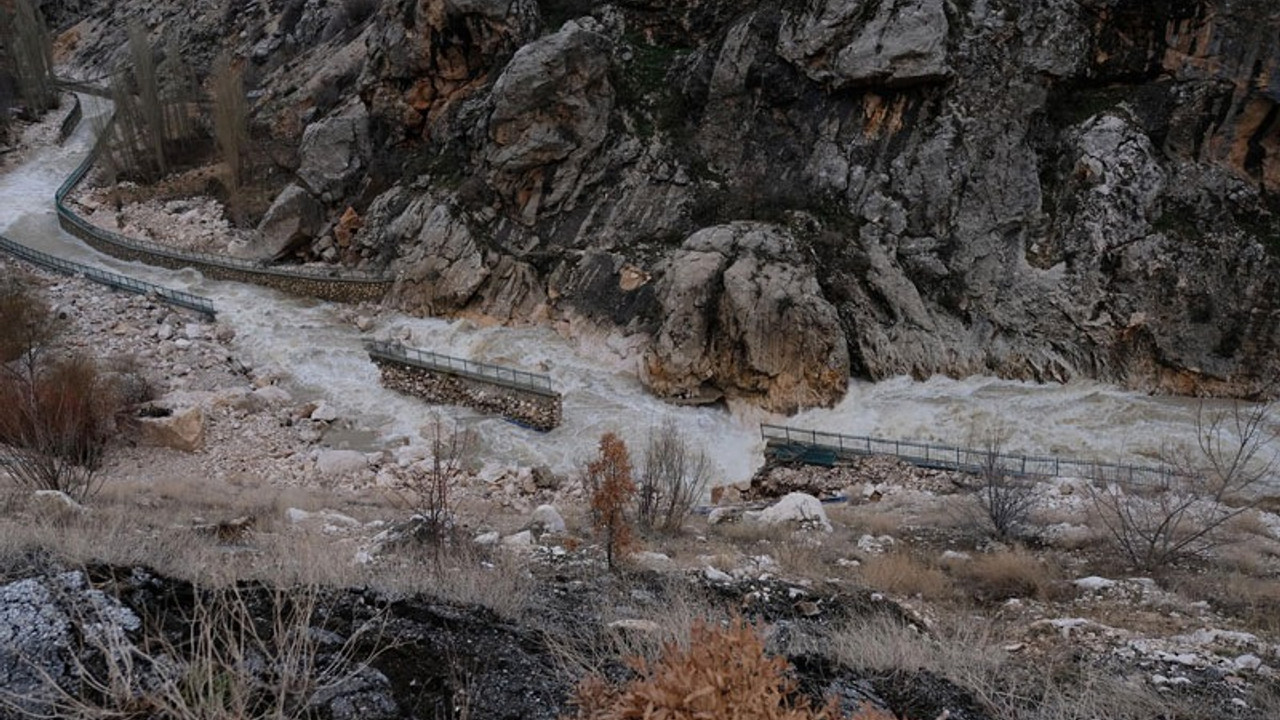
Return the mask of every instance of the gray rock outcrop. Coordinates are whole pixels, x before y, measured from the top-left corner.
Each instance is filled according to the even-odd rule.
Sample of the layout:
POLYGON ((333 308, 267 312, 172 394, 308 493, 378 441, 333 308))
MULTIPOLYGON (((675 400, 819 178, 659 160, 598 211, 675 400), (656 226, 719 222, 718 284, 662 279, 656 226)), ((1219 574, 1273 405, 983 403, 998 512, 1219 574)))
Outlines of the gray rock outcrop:
POLYGON ((103 652, 127 652, 132 644, 128 636, 142 625, 137 615, 103 592, 89 587, 83 574, 75 571, 54 576, 24 579, 0 586, 0 669, 6 706, 12 701, 18 711, 39 715, 59 712, 62 691, 75 698, 80 692, 79 668, 95 662, 94 656, 103 652))
POLYGON ((369 117, 363 102, 354 102, 342 110, 309 125, 303 133, 300 150, 301 164, 297 172, 299 180, 316 196, 325 202, 334 202, 346 195, 367 169, 371 148, 369 133, 369 117))
MULTIPOLYGON (((283 227, 259 258, 301 243, 301 255, 351 263, 387 263, 402 276, 392 304, 419 314, 482 315, 499 323, 552 322, 563 332, 615 332, 640 348, 651 387, 670 398, 742 397, 779 409, 832 402, 841 388, 814 369, 838 359, 826 340, 842 341, 852 377, 986 374, 1048 382, 1087 376, 1149 390, 1248 397, 1271 393, 1280 364, 1280 193, 1280 19, 1271 0, 1203 0, 1169 3, 1056 0, 812 0, 808 2, 540 3, 530 0, 386 0, 370 15, 351 18, 321 2, 241 14, 219 27, 210 16, 170 11, 164 24, 197 59, 216 55, 207 37, 227 38, 261 69, 255 120, 283 148, 275 164, 312 192, 326 217, 300 224, 307 211, 277 209, 283 227), (735 251, 720 261, 684 247, 700 231, 745 222, 771 227, 795 246, 786 261, 735 251), (795 324, 770 298, 782 286, 804 286, 802 351, 773 351, 746 339, 779 336, 770 323, 795 324), (323 231, 350 207, 360 226, 337 253, 323 231), (755 305, 766 310, 761 328, 751 328, 725 311, 755 305)), ((97 9, 70 61, 87 69, 110 65, 125 24, 105 9, 97 9)))
POLYGON ((489 184, 518 210, 520 222, 531 224, 540 213, 562 209, 570 211, 587 163, 605 142, 613 103, 613 90, 609 80, 610 39, 571 20, 557 32, 523 46, 509 62, 492 88, 493 108, 488 125, 489 141, 485 159, 490 169, 489 184))
POLYGON ((813 80, 835 87, 873 83, 893 87, 943 79, 950 73, 947 64, 947 43, 949 26, 943 0, 827 0, 823 3, 811 4, 803 13, 790 15, 779 30, 778 54, 798 66, 813 80))

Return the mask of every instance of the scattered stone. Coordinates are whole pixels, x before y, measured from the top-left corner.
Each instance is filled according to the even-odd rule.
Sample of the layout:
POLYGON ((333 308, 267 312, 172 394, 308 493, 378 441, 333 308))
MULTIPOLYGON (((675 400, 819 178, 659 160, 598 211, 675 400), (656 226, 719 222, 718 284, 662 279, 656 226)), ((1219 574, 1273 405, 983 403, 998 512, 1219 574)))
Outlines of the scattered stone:
POLYGON ((609 628, 622 631, 649 634, 657 634, 661 632, 661 626, 654 621, 641 619, 622 619, 613 621, 608 624, 609 628))
POLYGON ((530 531, 526 530, 502 538, 501 542, 503 546, 514 549, 529 548, 533 547, 534 543, 534 539, 533 535, 530 531))
POLYGON ((277 385, 268 385, 263 387, 257 388, 252 392, 253 396, 260 398, 267 406, 279 406, 288 404, 292 402, 292 396, 288 391, 277 385))
POLYGON ((331 423, 337 420, 339 416, 335 408, 334 408, 326 402, 322 401, 310 412, 309 418, 317 421, 331 423))
POLYGON ((863 534, 858 541, 857 546, 860 551, 871 554, 881 554, 885 552, 896 544, 896 540, 892 537, 887 535, 874 536, 867 534, 863 534))
POLYGON ((720 507, 716 507, 711 509, 708 515, 708 524, 713 526, 715 525, 736 523, 742 520, 744 512, 742 508, 720 507))
POLYGON ((493 546, 499 543, 501 536, 497 531, 490 531, 477 535, 473 540, 474 543, 481 546, 493 546))
POLYGON ((561 480, 548 466, 543 465, 532 468, 532 478, 535 488, 554 491, 559 489, 561 485, 561 480))
POLYGON ((709 581, 715 583, 732 583, 734 577, 709 565, 703 568, 703 576, 709 581))
POLYGON ((632 554, 631 559, 640 565, 651 570, 662 570, 671 568, 673 563, 670 557, 662 553, 650 551, 640 551, 632 554))

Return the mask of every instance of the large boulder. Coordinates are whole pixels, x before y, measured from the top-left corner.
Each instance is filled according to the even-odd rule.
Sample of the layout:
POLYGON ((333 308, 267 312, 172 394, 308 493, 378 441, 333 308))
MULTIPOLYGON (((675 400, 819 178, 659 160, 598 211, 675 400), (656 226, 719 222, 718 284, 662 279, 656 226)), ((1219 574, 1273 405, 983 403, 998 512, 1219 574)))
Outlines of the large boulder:
POLYGON ((165 447, 186 452, 196 452, 204 448, 206 428, 206 420, 204 412, 200 407, 195 406, 172 410, 168 416, 139 418, 138 429, 139 444, 157 447, 165 447))
POLYGON ((437 202, 428 196, 417 199, 397 218, 388 231, 393 237, 410 238, 410 250, 403 263, 404 270, 400 273, 388 300, 406 311, 426 315, 445 314, 460 309, 470 302, 489 275, 484 256, 464 219, 446 202, 437 202))
POLYGON ((802 529, 814 529, 829 533, 833 530, 820 501, 812 495, 797 492, 786 495, 773 505, 755 515, 754 519, 758 522, 771 525, 784 525, 802 529))
POLYGON ((801 407, 834 404, 848 387, 849 361, 845 338, 836 310, 825 298, 805 255, 786 229, 759 223, 735 223, 697 231, 665 264, 657 289, 663 321, 644 357, 642 377, 651 390, 663 397, 696 399, 719 395, 752 398, 773 411, 792 412, 801 407))
POLYGON ((615 94, 609 79, 611 41, 604 35, 587 29, 577 21, 569 21, 558 31, 520 48, 493 87, 493 109, 488 126, 489 145, 484 158, 490 168, 490 183, 506 201, 518 210, 520 221, 532 224, 542 212, 558 209, 572 209, 572 199, 588 163, 606 141, 615 94))
POLYGON ((293 248, 309 242, 321 231, 324 223, 324 208, 309 191, 297 184, 290 184, 276 198, 258 225, 258 239, 249 250, 254 257, 265 259, 277 258, 293 248))
POLYGON ((540 536, 547 533, 554 534, 562 534, 566 532, 566 525, 563 518, 555 506, 544 504, 534 509, 529 525, 530 529, 540 536))
POLYGON ((369 461, 365 454, 357 451, 349 450, 321 450, 316 457, 316 468, 320 475, 329 478, 335 478, 353 475, 366 472, 369 468, 369 461))
POLYGON ((790 15, 779 31, 778 53, 794 63, 811 79, 836 87, 871 84, 899 86, 943 79, 949 75, 946 46, 949 28, 944 0, 827 0, 815 4, 810 2, 807 11, 790 15))
POLYGON ((315 195, 325 202, 332 203, 344 197, 367 169, 372 149, 369 134, 369 116, 363 104, 357 101, 350 104, 341 111, 309 125, 304 132, 300 149, 301 164, 297 172, 299 180, 315 195))

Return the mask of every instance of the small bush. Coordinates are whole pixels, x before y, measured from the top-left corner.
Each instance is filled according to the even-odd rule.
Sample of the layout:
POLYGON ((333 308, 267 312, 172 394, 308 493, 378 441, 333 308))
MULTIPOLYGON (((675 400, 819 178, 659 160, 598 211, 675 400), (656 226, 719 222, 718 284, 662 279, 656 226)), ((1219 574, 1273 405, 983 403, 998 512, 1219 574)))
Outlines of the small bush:
POLYGON ((1237 403, 1229 410, 1207 413, 1202 405, 1197 415, 1196 446, 1165 449, 1161 474, 1144 482, 1100 481, 1087 487, 1096 515, 1130 565, 1138 570, 1155 571, 1185 560, 1201 558, 1232 539, 1227 531, 1229 524, 1257 504, 1257 489, 1273 481, 1280 456, 1276 448, 1272 405, 1262 404, 1247 406, 1237 403))
MULTIPOLYGON (((688 647, 668 642, 657 661, 649 663, 638 657, 628 661, 638 677, 618 689, 596 676, 590 676, 581 683, 574 698, 578 709, 575 720, 619 720, 650 717, 674 720, 693 720, 697 718, 751 718, 755 720, 831 720, 844 717, 834 699, 817 709, 808 698, 796 695, 796 682, 787 676, 788 665, 784 659, 767 655, 757 629, 738 617, 722 627, 700 621, 693 627, 688 647)), ((874 720, 893 716, 867 709, 853 717, 862 720, 874 720)))
POLYGON ((20 276, 13 276, 0 281, 0 364, 24 360, 28 365, 35 360, 35 356, 53 336, 52 314, 47 305, 31 290, 28 282, 20 276))
POLYGON ((430 464, 422 468, 415 465, 394 489, 397 496, 420 520, 422 526, 415 536, 435 548, 437 563, 440 559, 439 548, 453 540, 457 529, 454 514, 454 492, 467 476, 467 463, 472 454, 473 439, 471 435, 452 426, 438 416, 427 426, 431 450, 430 464))

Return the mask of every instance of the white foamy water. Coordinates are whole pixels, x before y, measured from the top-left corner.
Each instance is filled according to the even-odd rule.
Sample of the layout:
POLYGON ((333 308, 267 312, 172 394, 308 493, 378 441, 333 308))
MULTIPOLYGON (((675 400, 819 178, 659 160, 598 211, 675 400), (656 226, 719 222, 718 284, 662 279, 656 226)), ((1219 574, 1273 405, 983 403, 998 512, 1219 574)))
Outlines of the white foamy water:
POLYGON ((965 445, 979 440, 984 428, 999 426, 1007 431, 1006 451, 1118 462, 1149 463, 1165 443, 1194 438, 1197 402, 1180 398, 1150 397, 1102 384, 1037 385, 980 377, 957 380, 935 378, 923 383, 900 377, 876 383, 853 382, 845 399, 834 408, 810 410, 788 419, 745 407, 733 410, 671 406, 647 395, 636 377, 635 365, 608 348, 569 343, 547 328, 479 328, 468 322, 415 318, 390 312, 366 335, 342 320, 343 308, 250 285, 208 280, 194 270, 172 271, 118 260, 99 254, 58 228, 52 193, 88 150, 93 124, 86 120, 65 147, 44 149, 0 177, 0 231, 10 238, 61 257, 211 298, 222 320, 236 329, 235 350, 248 365, 284 369, 299 396, 324 398, 345 415, 384 438, 414 434, 438 412, 476 430, 484 457, 491 464, 547 465, 568 473, 590 455, 603 431, 617 431, 638 451, 650 429, 669 421, 715 460, 717 481, 745 480, 762 460, 759 421, 830 431, 965 445), (362 347, 369 338, 398 338, 407 330, 411 345, 466 358, 546 372, 564 396, 564 425, 544 435, 463 409, 433 406, 379 387, 377 371, 362 347))

